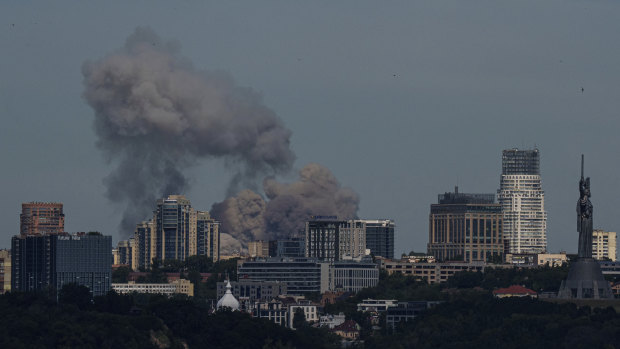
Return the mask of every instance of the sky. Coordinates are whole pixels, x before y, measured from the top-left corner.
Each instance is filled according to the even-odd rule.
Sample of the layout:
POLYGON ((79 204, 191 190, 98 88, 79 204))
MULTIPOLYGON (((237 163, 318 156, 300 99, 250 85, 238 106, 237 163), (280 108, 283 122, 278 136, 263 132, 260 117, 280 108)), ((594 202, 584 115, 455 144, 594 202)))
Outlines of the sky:
MULTIPOLYGON (((94 111, 84 100, 83 62, 100 60, 121 47, 137 26, 150 28, 165 40, 177 40, 181 53, 196 69, 227 72, 240 85, 254 89, 292 132, 291 147, 296 155, 295 170, 316 162, 329 168, 342 184, 360 194, 360 218, 394 218, 396 225, 396 253, 427 250, 429 205, 436 202, 438 194, 450 191, 495 193, 499 187, 502 149, 538 147, 541 155, 541 168, 548 222, 548 251, 576 252, 577 240, 575 209, 578 193, 580 155, 585 153, 586 175, 591 177, 595 228, 619 231, 620 136, 620 39, 619 2, 602 0, 490 1, 431 0, 427 1, 229 1, 138 1, 82 2, 4 1, 0 13, 0 164, 0 248, 10 247, 10 237, 18 233, 21 202, 52 201, 64 203, 67 232, 98 230, 117 239, 122 208, 107 200, 102 180, 113 168, 95 144, 94 111)), ((205 159, 192 164, 187 173, 192 188, 186 193, 195 208, 206 210, 224 198, 232 173, 221 159, 205 159)))

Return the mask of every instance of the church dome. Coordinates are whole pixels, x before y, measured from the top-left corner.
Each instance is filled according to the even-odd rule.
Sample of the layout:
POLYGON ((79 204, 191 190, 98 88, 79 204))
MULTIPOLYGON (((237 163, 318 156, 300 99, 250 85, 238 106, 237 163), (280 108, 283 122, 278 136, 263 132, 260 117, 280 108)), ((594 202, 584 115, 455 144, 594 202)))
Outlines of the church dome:
POLYGON ((217 303, 216 309, 218 310, 224 307, 229 308, 233 311, 238 311, 239 309, 239 304, 238 300, 234 297, 231 291, 231 286, 229 281, 227 279, 226 290, 226 291, 224 295, 217 303))

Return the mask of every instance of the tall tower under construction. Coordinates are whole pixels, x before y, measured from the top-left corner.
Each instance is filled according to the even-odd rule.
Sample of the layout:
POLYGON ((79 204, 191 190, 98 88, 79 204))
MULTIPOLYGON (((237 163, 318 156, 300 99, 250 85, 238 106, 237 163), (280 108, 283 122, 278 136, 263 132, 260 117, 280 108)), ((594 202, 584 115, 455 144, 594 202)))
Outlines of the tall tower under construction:
POLYGON ((503 150, 502 157, 502 171, 498 193, 498 202, 502 205, 503 219, 503 234, 505 241, 505 252, 514 254, 527 253, 540 253, 547 250, 546 229, 547 214, 544 208, 544 193, 542 189, 540 171, 540 157, 538 149, 528 150, 515 149, 503 150))

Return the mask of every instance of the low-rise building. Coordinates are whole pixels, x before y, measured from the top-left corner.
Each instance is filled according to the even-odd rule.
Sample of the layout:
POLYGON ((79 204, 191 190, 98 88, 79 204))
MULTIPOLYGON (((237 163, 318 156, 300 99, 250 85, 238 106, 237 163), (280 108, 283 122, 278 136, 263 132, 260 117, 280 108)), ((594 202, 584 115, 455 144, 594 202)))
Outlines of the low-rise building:
POLYGON ((388 308, 386 312, 386 325, 388 328, 393 330, 396 326, 396 324, 402 321, 409 321, 413 319, 417 316, 422 312, 431 307, 435 305, 440 302, 416 301, 410 301, 408 302, 400 302, 395 306, 388 308))
POLYGON ((368 312, 385 312, 388 308, 392 307, 397 306, 398 302, 397 300, 384 300, 366 299, 361 302, 357 304, 357 311, 368 312))
POLYGON ((379 268, 377 264, 373 262, 371 257, 364 257, 366 258, 361 258, 337 261, 330 265, 330 284, 329 289, 333 291, 339 291, 358 292, 364 288, 375 287, 379 281, 379 268))
POLYGON ((287 326, 288 311, 284 303, 275 299, 273 299, 269 301, 263 301, 255 302, 252 311, 252 316, 258 318, 267 319, 273 322, 282 326, 287 326))
POLYGON ((319 322, 319 316, 318 312, 317 305, 312 303, 308 301, 309 302, 300 302, 293 304, 288 305, 288 315, 287 327, 291 329, 295 329, 293 322, 295 313, 298 308, 303 310, 306 322, 310 323, 319 322))
POLYGON ((620 276, 620 262, 603 261, 599 261, 599 263, 601 270, 604 275, 607 275, 620 276))
POLYGON ((329 289, 329 263, 324 263, 312 258, 292 258, 285 257, 281 258, 273 258, 250 260, 247 261, 239 260, 237 273, 239 280, 247 280, 269 282, 282 282, 287 284, 287 293, 293 295, 301 295, 311 293, 323 293, 329 289))
POLYGON ((184 294, 191 297, 194 295, 194 285, 189 280, 180 279, 167 283, 136 283, 132 281, 125 283, 112 283, 112 289, 119 294, 129 294, 134 292, 138 293, 159 294, 170 296, 174 294, 184 294))
POLYGON ((493 291, 493 295, 497 298, 516 297, 524 297, 537 298, 538 296, 536 292, 532 290, 522 286, 518 285, 513 285, 507 288, 501 288, 493 291))
POLYGON ((359 339, 361 326, 352 320, 348 320, 343 323, 333 328, 332 332, 344 339, 354 341, 359 339))
POLYGON ((344 313, 341 312, 337 315, 327 314, 323 316, 320 316, 319 321, 320 328, 321 327, 326 327, 330 329, 332 329, 337 326, 345 322, 346 318, 344 314, 344 313))
POLYGON ((482 272, 488 265, 484 262, 470 262, 472 263, 460 262, 430 263, 410 263, 406 261, 400 261, 382 260, 381 268, 385 269, 389 275, 396 273, 400 273, 407 276, 412 276, 431 284, 439 283, 447 281, 449 277, 460 271, 478 271, 482 272))
POLYGON ((547 253, 537 254, 535 260, 535 264, 538 266, 542 266, 559 267, 568 262, 567 254, 564 252, 560 253, 551 254, 553 253, 547 253))

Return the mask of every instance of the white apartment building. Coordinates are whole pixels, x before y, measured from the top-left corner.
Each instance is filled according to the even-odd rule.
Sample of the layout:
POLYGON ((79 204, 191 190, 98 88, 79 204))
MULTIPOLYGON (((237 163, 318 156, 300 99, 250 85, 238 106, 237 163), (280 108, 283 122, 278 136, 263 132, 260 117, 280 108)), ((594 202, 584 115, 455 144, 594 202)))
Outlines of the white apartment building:
POLYGON ((593 230, 592 251, 592 257, 598 260, 601 260, 607 258, 612 261, 616 261, 617 259, 616 248, 617 250, 617 244, 616 240, 617 236, 616 232, 609 232, 601 230, 593 230))
POLYGON ((544 207, 544 193, 542 189, 539 162, 539 154, 538 149, 528 150, 509 149, 502 152, 502 173, 497 198, 502 207, 503 217, 503 232, 505 244, 505 253, 519 254, 528 253, 535 254, 545 252, 547 247, 546 230, 547 214, 544 207))

